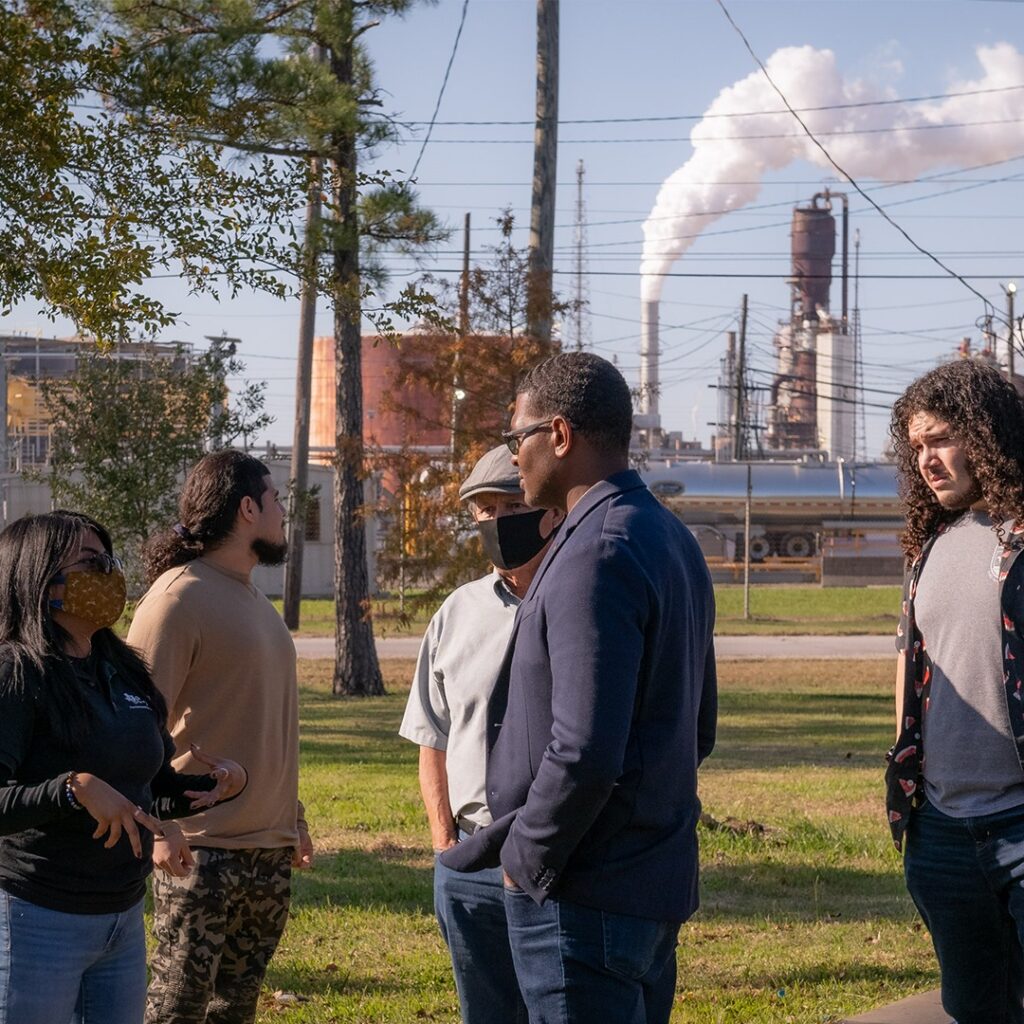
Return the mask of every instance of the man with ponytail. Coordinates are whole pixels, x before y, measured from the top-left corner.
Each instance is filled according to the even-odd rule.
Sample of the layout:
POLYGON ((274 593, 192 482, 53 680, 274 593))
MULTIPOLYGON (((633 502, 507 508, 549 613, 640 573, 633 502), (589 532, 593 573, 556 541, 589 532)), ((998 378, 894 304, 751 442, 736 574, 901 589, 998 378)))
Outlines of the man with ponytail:
POLYGON ((179 501, 179 522, 150 542, 145 563, 150 589, 139 604, 128 639, 150 665, 154 681, 168 704, 168 730, 176 745, 178 770, 194 771, 195 751, 208 749, 246 764, 250 783, 238 798, 180 823, 193 854, 183 858, 180 848, 157 842, 153 861, 167 871, 154 885, 154 929, 157 939, 146 1011, 146 1024, 248 1024, 253 1021, 265 970, 281 936, 288 914, 291 869, 311 864, 312 847, 298 798, 298 723, 295 651, 290 634, 273 606, 250 580, 257 564, 278 565, 285 557, 284 510, 266 465, 248 454, 228 449, 204 456, 189 473, 179 501))

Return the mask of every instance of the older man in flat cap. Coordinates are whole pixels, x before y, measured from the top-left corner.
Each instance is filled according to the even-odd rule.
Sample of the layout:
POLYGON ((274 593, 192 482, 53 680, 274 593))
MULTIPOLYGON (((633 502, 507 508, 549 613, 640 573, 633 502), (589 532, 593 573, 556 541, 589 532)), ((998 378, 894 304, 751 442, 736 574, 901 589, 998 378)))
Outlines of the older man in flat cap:
MULTIPOLYGON (((487 706, 505 653, 517 609, 547 551, 561 513, 530 508, 525 503, 518 472, 504 444, 482 456, 460 489, 460 499, 467 502, 495 571, 455 590, 432 618, 423 641, 400 734, 420 746, 419 779, 435 853, 440 853, 492 821, 486 801, 487 706)), ((435 861, 435 908, 443 937, 450 951, 464 1024, 526 1024, 527 1014, 518 987, 509 947, 500 867, 465 873, 455 872, 435 861)))

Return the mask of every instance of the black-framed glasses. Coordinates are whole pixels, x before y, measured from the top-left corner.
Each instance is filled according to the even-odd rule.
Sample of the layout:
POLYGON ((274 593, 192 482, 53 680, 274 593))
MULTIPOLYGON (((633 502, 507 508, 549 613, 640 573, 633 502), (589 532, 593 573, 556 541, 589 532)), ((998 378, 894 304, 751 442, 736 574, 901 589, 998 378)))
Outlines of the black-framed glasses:
POLYGON ((522 440, 536 433, 551 427, 553 420, 549 419, 512 430, 502 432, 501 436, 512 455, 517 455, 519 451, 522 440))

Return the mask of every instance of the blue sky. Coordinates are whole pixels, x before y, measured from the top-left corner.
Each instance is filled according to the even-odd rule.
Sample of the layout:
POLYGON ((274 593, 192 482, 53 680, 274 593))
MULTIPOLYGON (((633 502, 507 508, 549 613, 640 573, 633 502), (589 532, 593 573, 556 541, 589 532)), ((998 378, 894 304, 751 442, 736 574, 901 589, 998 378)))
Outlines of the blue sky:
MULTIPOLYGON (((615 359, 631 383, 637 379, 642 222, 652 210, 662 181, 690 159, 692 119, 573 125, 583 119, 662 118, 701 115, 724 89, 757 69, 715 0, 562 0, 557 270, 571 270, 577 160, 586 167, 588 341, 595 351, 615 359)), ((826 185, 838 188, 835 173, 801 159, 767 173, 757 198, 717 220, 674 266, 674 272, 769 275, 758 277, 673 277, 665 282, 662 298, 662 425, 707 441, 716 412, 715 382, 726 330, 734 328, 743 291, 751 296, 750 344, 755 367, 770 369, 772 328, 786 310, 790 209, 826 185)), ((981 77, 976 48, 1008 42, 1024 50, 1024 4, 1013 2, 826 0, 779 2, 730 0, 729 10, 763 60, 783 46, 832 50, 842 80, 858 95, 912 97, 945 94, 981 77)), ((910 137, 953 140, 926 172, 931 181, 880 188, 891 169, 893 137, 884 131, 835 144, 861 168, 858 178, 909 234, 960 274, 995 276, 970 282, 1002 312, 1001 280, 1024 282, 1024 249, 1019 240, 1024 217, 1024 130, 1007 108, 1019 109, 1024 88, 1004 94, 999 118, 989 118, 988 97, 964 101, 946 120, 1006 122, 981 129, 924 131, 910 137), (1000 149, 1000 163, 983 169, 970 131, 985 131, 985 147, 1000 149)), ((876 275, 940 273, 859 198, 851 198, 852 226, 862 233, 860 290, 866 382, 875 403, 947 354, 967 334, 976 340, 983 303, 956 279, 880 280, 876 275)), ((497 239, 493 218, 503 206, 514 208, 525 245, 532 166, 532 124, 477 126, 437 124, 416 173, 421 200, 453 225, 453 238, 424 260, 427 270, 457 276, 463 212, 472 213, 474 254, 497 239)), ((465 26, 437 121, 533 121, 535 0, 470 0, 465 26)), ((166 336, 199 343, 207 333, 239 336, 250 377, 268 380, 268 407, 277 418, 267 439, 290 444, 298 306, 254 295, 218 304, 162 285, 160 294, 183 316, 166 336)), ((372 30, 367 37, 389 109, 411 123, 429 121, 459 23, 463 0, 443 0, 372 30)), ((423 128, 418 125, 404 144, 375 153, 365 167, 409 171, 421 146, 423 128)), ((887 414, 867 409, 867 454, 881 451, 887 414)), ((53 331, 23 306, 0 327, 53 331)), ((408 260, 391 259, 396 286, 414 269, 408 260)), ((937 107, 932 105, 886 108, 889 118, 937 107)), ((571 276, 559 273, 555 287, 571 299, 571 276)), ((326 305, 318 315, 318 334, 331 331, 326 305)))

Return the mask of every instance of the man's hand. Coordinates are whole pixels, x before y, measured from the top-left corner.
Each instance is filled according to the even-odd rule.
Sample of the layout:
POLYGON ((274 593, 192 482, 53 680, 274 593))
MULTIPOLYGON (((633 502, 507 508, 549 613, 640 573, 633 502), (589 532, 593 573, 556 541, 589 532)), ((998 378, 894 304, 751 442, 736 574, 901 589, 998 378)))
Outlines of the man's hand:
POLYGON ((292 866, 297 869, 307 869, 313 867, 314 847, 306 825, 300 822, 297 827, 298 837, 298 845, 293 849, 292 866))
POLYGON ((162 837, 155 838, 153 853, 153 863, 155 868, 175 877, 186 877, 190 872, 195 862, 190 849, 180 828, 174 825, 169 825, 164 828, 162 837))
POLYGON ((515 891, 522 891, 520 886, 510 877, 503 868, 502 873, 503 888, 515 891))
POLYGON ((446 762, 446 751, 421 745, 419 757, 419 781, 430 830, 432 850, 440 854, 458 843, 458 827, 449 801, 446 762))
POLYGON ((225 758, 211 757, 201 752, 199 747, 193 743, 190 748, 193 758, 205 767, 211 770, 207 773, 216 780, 216 787, 210 791, 186 791, 184 795, 192 798, 191 809, 196 810, 211 806, 236 795, 244 789, 248 779, 246 770, 235 761, 225 758))
POLYGON ((432 844, 434 853, 439 854, 456 845, 459 841, 457 835, 449 834, 439 838, 434 838, 432 844))

